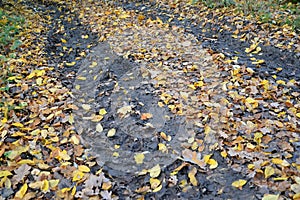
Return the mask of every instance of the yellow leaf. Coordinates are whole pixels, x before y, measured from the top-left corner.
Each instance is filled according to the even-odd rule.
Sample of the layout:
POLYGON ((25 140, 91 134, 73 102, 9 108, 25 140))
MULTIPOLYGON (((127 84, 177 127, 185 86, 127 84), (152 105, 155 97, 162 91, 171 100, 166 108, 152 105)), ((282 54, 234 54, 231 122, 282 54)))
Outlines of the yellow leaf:
POLYGON ((21 165, 24 164, 28 164, 33 165, 36 163, 33 161, 28 159, 25 159, 18 161, 17 164, 21 165))
POLYGON ((223 158, 226 158, 228 154, 227 153, 226 151, 223 151, 220 153, 223 158))
POLYGON ((15 198, 19 198, 22 199, 26 193, 28 188, 28 187, 27 183, 25 183, 16 194, 15 197, 15 198))
POLYGON ((96 126, 96 131, 100 133, 103 131, 103 128, 101 124, 99 122, 96 126))
POLYGON ((160 185, 161 181, 158 179, 154 178, 150 178, 150 182, 149 180, 151 187, 151 189, 155 189, 156 188, 160 185))
POLYGON ((77 63, 74 61, 73 62, 67 63, 66 64, 65 62, 66 66, 73 66, 77 63))
POLYGON ((283 162, 283 160, 279 158, 273 158, 272 161, 272 163, 279 165, 281 165, 283 162))
POLYGON ((49 190, 49 184, 48 180, 44 180, 43 179, 42 184, 41 190, 45 192, 49 190))
POLYGON ((67 43, 67 41, 65 39, 61 38, 62 43, 67 43))
POLYGON ((117 152, 115 152, 111 155, 113 155, 113 157, 119 157, 119 153, 117 152))
POLYGON ((64 189, 59 190, 63 193, 67 192, 71 190, 71 188, 62 188, 64 189))
POLYGON ((76 186, 73 186, 71 193, 71 194, 73 197, 76 193, 76 186))
POLYGON ((299 119, 300 117, 300 113, 297 113, 296 115, 299 119))
POLYGON ((134 156, 136 164, 137 163, 138 164, 142 164, 145 157, 143 153, 139 153, 134 156))
POLYGON ((43 181, 39 181, 35 182, 31 182, 29 185, 30 188, 37 189, 42 188, 43 184, 43 181))
POLYGON ((105 115, 107 113, 105 109, 103 108, 99 110, 99 114, 101 115, 105 115))
POLYGON ((252 64, 261 64, 265 62, 264 60, 259 60, 252 62, 252 64))
POLYGON ((90 172, 90 168, 84 165, 79 165, 78 168, 79 171, 84 172, 90 172))
POLYGON ((287 83, 285 81, 281 80, 277 80, 276 83, 279 84, 285 85, 287 83))
POLYGON ((79 76, 78 75, 77 80, 86 80, 86 77, 79 76))
POLYGON ((208 163, 206 163, 210 165, 210 167, 208 168, 213 169, 214 169, 218 167, 218 165, 217 161, 213 159, 209 159, 208 163))
POLYGON ((49 184, 51 188, 53 188, 57 186, 60 180, 58 179, 52 179, 54 180, 49 180, 49 184))
POLYGON ((274 168, 270 166, 266 166, 264 173, 265 177, 266 178, 267 178, 273 175, 275 172, 274 168))
POLYGON ((116 131, 117 130, 113 128, 109 130, 107 134, 107 137, 113 137, 115 135, 116 131))
POLYGON ((248 182, 246 180, 240 179, 238 180, 233 182, 232 185, 232 186, 237 188, 242 189, 242 185, 243 186, 248 182))
POLYGON ((12 173, 10 171, 6 170, 2 171, 0 171, 0 177, 6 177, 12 175, 12 173))
POLYGON ((254 43, 248 48, 246 48, 245 52, 248 53, 249 53, 255 50, 259 44, 259 41, 258 43, 254 43))
POLYGON ((73 173, 73 177, 72 181, 75 181, 73 182, 81 180, 84 176, 84 173, 78 170, 75 170, 73 173))
POLYGON ((12 123, 12 125, 17 127, 21 127, 21 128, 25 126, 23 124, 19 122, 14 122, 16 123, 12 123))
POLYGON ((79 140, 74 134, 70 139, 70 140, 73 144, 78 145, 79 144, 79 140))
POLYGON ((165 144, 161 143, 158 144, 158 149, 164 153, 167 153, 168 151, 168 150, 165 144))
POLYGON ((75 88, 77 90, 79 90, 81 86, 80 85, 76 85, 75 88))
POLYGON ((151 191, 154 193, 160 191, 162 189, 162 185, 159 185, 159 186, 151 191))
POLYGON ((112 183, 110 181, 108 182, 103 182, 101 188, 104 190, 108 190, 112 187, 112 183))
POLYGON ((196 87, 202 87, 204 85, 203 81, 197 81, 199 82, 195 82, 194 85, 196 87))
POLYGON ((188 176, 189 178, 191 183, 192 183, 193 186, 197 186, 198 184, 198 182, 195 176, 197 172, 197 169, 194 167, 189 171, 188 176))
POLYGON ((90 36, 86 35, 82 35, 83 40, 84 39, 86 39, 90 36))
POLYGON ((205 125, 204 132, 205 134, 209 134, 211 130, 211 128, 207 125, 205 125))
POLYGON ((61 159, 66 160, 70 160, 70 156, 68 154, 66 150, 62 150, 64 151, 59 152, 59 154, 57 158, 60 160, 61 159))
POLYGON ((150 173, 150 177, 154 178, 158 177, 161 172, 161 169, 158 163, 157 165, 156 165, 152 168, 147 171, 150 173))
POLYGON ((89 111, 91 108, 92 107, 88 104, 82 104, 82 108, 87 111, 89 111))
POLYGON ((278 195, 270 194, 264 194, 263 198, 261 199, 264 200, 278 200, 279 198, 279 193, 278 195))
POLYGON ((96 65, 97 67, 97 62, 94 61, 94 63, 93 61, 90 67, 91 68, 95 67, 96 65))

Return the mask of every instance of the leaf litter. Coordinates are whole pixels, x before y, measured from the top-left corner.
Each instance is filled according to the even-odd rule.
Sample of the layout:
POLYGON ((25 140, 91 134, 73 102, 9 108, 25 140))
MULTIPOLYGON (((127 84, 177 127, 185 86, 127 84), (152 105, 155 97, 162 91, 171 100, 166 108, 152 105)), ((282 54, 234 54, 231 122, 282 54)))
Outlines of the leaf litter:
MULTIPOLYGON (((248 181, 261 188, 267 188, 262 192, 264 199, 276 199, 280 196, 297 199, 299 192, 299 166, 297 150, 299 135, 299 91, 295 90, 299 84, 299 79, 278 80, 276 74, 266 78, 258 76, 255 68, 236 62, 238 57, 228 57, 223 54, 212 50, 207 51, 198 47, 202 44, 192 34, 186 33, 184 28, 163 22, 158 16, 153 18, 104 3, 83 2, 84 8, 79 15, 80 19, 89 23, 91 33, 99 33, 100 41, 107 40, 115 52, 127 59, 131 59, 145 67, 142 71, 142 76, 150 77, 158 98, 157 106, 164 108, 175 115, 184 116, 187 126, 178 131, 186 131, 180 146, 182 150, 173 164, 162 169, 159 164, 145 170, 146 174, 135 177, 133 184, 137 184, 131 191, 136 191, 139 198, 150 197, 152 192, 157 194, 165 188, 172 192, 176 184, 183 192, 182 197, 188 194, 196 196, 190 188, 194 187, 200 198, 205 196, 207 191, 216 195, 222 195, 225 186, 222 182, 223 178, 218 169, 225 167, 224 163, 240 174, 242 179, 231 180, 232 186, 243 190, 248 181), (213 185, 208 180, 217 180, 217 192, 213 185), (96 14, 90 16, 83 12, 96 14)), ((1 157, 3 164, 0 171, 2 188, 1 193, 3 197, 28 198, 42 197, 47 198, 55 194, 59 198, 69 198, 74 195, 78 198, 101 197, 105 199, 115 198, 115 194, 126 195, 120 191, 112 192, 113 184, 121 185, 108 179, 81 143, 80 129, 76 134, 73 126, 74 120, 69 111, 80 109, 73 102, 69 89, 65 87, 75 76, 72 68, 66 76, 56 72, 61 68, 78 66, 81 58, 85 56, 91 46, 87 45, 78 52, 76 57, 69 57, 67 51, 72 52, 72 46, 63 46, 73 39, 60 35, 55 46, 56 50, 52 50, 54 60, 59 61, 56 69, 47 63, 46 55, 39 54, 46 42, 39 39, 33 39, 35 45, 29 46, 26 40, 48 28, 52 14, 42 18, 38 15, 30 16, 27 5, 20 4, 25 7, 24 14, 32 21, 39 20, 32 32, 27 29, 23 31, 24 48, 37 48, 31 50, 29 57, 20 53, 19 57, 11 59, 3 65, 12 65, 14 75, 9 78, 12 91, 0 91, 6 99, 1 109, 1 157), (56 77, 57 73, 68 78, 62 85, 56 77), (14 180, 22 180, 23 184, 16 184, 14 180)), ((125 119, 136 114, 140 120, 146 121, 155 118, 155 112, 133 113, 131 109, 118 113, 125 119)), ((258 54, 265 50, 254 37, 253 43, 244 49, 245 53, 258 54)), ((73 12, 66 12, 63 21, 56 17, 58 32, 64 33, 63 23, 70 22, 74 16, 73 12)), ((86 117, 90 119, 99 122, 109 115, 110 110, 104 112, 99 109, 95 114, 86 117)), ((72 2, 53 2, 57 7, 80 9, 72 2)), ((253 64, 258 67, 268 61, 250 56, 253 64)), ((177 134, 165 131, 162 138, 166 141, 174 139, 177 134)), ((87 113, 92 113, 93 104, 85 102, 83 108, 87 113)), ((92 41, 88 33, 82 33, 80 39, 92 41)), ((180 8, 189 8, 181 4, 165 3, 180 8)), ((289 27, 285 27, 284 35, 296 38, 295 34, 287 35, 289 27)), ((85 82, 90 77, 76 77, 85 82)), ((187 13, 180 10, 175 10, 182 16, 187 13)), ((286 69, 277 68, 276 72, 280 73, 286 69)), ((282 49, 290 46, 275 45, 282 49)), ((137 160, 142 163, 147 157, 145 153, 145 158, 137 160)), ((242 197, 243 193, 234 192, 242 197)), ((192 13, 185 18, 192 18, 192 13)), ((98 80, 94 75, 91 80, 98 80)), ((98 127, 99 132, 105 131, 98 127)), ((110 132, 111 138, 116 137, 110 132)))

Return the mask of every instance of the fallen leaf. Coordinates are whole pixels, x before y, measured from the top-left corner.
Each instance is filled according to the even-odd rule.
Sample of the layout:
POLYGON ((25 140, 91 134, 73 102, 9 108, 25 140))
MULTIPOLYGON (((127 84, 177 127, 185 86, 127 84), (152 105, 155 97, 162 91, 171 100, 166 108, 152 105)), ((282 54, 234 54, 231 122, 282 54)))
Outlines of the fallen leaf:
POLYGON ((19 198, 22 199, 26 193, 28 188, 28 186, 26 182, 24 185, 23 183, 23 185, 17 193, 16 192, 15 198, 19 198))
POLYGON ((135 162, 138 164, 142 164, 145 157, 143 153, 137 153, 136 155, 135 153, 134 159, 135 157, 135 162))
POLYGON ((116 133, 116 129, 113 128, 109 130, 107 134, 107 137, 113 137, 116 133))
POLYGON ((197 169, 194 167, 189 171, 188 176, 189 178, 191 183, 192 183, 193 186, 197 186, 198 184, 198 182, 195 176, 197 172, 197 169))
POLYGON ((150 113, 142 113, 141 118, 141 120, 146 120, 152 118, 152 114, 150 113))
POLYGON ((150 173, 150 177, 155 178, 159 176, 161 172, 161 169, 159 164, 156 165, 152 168, 147 171, 150 173))
POLYGON ((240 179, 238 180, 233 182, 232 185, 232 186, 240 189, 241 191, 242 189, 242 187, 248 182, 246 180, 240 179))
POLYGON ((101 124, 99 122, 96 126, 96 131, 100 133, 103 131, 103 128, 101 124))
POLYGON ((261 199, 264 200, 278 200, 280 195, 278 194, 279 195, 269 194, 264 194, 263 198, 261 199))
POLYGON ((264 173, 266 179, 273 175, 275 173, 275 169, 274 168, 270 166, 266 166, 264 173))

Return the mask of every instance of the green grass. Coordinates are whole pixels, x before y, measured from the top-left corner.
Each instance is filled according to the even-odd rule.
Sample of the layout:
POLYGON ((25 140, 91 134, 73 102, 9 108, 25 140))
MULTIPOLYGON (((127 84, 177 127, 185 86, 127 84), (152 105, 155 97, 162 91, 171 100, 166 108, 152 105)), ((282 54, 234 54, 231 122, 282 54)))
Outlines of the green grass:
POLYGON ((6 12, 2 10, 0 10, 0 51, 2 55, 5 55, 13 51, 21 45, 20 39, 19 41, 18 39, 18 34, 21 28, 25 21, 23 17, 15 15, 11 13, 6 12))
POLYGON ((241 13, 245 15, 249 15, 263 23, 269 23, 276 24, 280 26, 287 24, 291 26, 295 31, 300 32, 300 0, 192 0, 191 2, 192 4, 201 3, 212 9, 216 8, 233 6, 235 8, 241 13))

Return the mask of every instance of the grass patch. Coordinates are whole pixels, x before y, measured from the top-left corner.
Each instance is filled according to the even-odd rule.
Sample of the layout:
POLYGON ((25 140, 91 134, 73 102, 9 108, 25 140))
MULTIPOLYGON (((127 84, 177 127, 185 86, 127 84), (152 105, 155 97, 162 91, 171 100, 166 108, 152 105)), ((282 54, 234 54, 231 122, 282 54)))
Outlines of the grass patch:
POLYGON ((270 23, 275 24, 280 26, 287 25, 291 26, 295 31, 300 32, 300 0, 191 0, 191 4, 202 3, 208 7, 212 9, 221 7, 225 7, 234 6, 237 10, 237 11, 241 13, 245 16, 250 16, 260 22, 265 23, 270 23))

